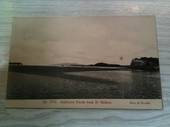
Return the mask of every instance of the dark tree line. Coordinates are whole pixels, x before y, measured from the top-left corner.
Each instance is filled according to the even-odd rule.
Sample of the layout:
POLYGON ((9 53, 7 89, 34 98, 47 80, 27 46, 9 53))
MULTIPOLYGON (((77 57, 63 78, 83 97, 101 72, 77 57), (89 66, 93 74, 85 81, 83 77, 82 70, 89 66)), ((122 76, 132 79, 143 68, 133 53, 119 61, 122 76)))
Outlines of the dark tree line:
POLYGON ((151 71, 158 71, 159 69, 159 59, 158 58, 148 57, 143 57, 139 58, 136 58, 132 59, 130 66, 132 69, 137 69, 151 71))

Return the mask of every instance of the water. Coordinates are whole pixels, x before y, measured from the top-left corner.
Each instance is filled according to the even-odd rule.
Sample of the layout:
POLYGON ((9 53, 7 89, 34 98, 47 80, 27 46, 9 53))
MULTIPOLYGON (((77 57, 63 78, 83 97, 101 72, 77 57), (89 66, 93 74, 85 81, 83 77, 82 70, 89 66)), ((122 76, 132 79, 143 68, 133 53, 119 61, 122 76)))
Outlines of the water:
POLYGON ((114 99, 157 99, 161 98, 161 88, 159 72, 148 72, 138 71, 124 70, 126 71, 120 70, 107 70, 77 71, 73 71, 74 69, 70 67, 71 72, 67 67, 67 71, 47 71, 35 70, 30 71, 30 69, 26 71, 18 72, 20 71, 10 72, 9 75, 8 82, 7 97, 11 99, 91 99, 99 99, 103 98, 114 99))

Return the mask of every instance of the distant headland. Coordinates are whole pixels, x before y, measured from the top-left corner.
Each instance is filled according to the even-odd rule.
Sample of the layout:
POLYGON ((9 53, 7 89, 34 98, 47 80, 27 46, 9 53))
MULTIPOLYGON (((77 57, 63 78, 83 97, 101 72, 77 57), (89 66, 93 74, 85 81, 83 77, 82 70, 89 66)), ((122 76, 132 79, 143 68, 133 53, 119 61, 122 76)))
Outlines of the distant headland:
MULTIPOLYGON (((66 64, 68 65, 61 64, 60 66, 63 67, 68 66, 66 67, 70 66, 83 67, 109 67, 107 68, 111 67, 109 68, 114 67, 116 67, 121 69, 122 68, 126 69, 130 69, 134 71, 136 70, 151 71, 159 71, 159 59, 154 57, 139 57, 141 58, 136 58, 132 59, 130 64, 128 65, 112 64, 101 62, 93 64, 86 65, 80 64, 66 64)), ((10 62, 9 65, 12 66, 26 66, 20 62, 10 62)), ((54 66, 58 66, 60 65, 51 65, 54 66)))

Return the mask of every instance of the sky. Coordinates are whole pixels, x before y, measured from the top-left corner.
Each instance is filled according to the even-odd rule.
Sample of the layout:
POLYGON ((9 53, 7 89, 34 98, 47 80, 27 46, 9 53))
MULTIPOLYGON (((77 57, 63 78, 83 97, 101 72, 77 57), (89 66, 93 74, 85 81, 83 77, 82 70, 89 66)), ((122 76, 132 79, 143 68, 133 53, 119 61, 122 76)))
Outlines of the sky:
POLYGON ((68 16, 64 17, 32 17, 22 18, 20 17, 14 18, 12 29, 11 45, 10 56, 10 62, 20 62, 27 65, 47 65, 72 63, 77 64, 94 64, 99 62, 103 62, 113 64, 120 64, 124 65, 129 64, 133 58, 142 57, 158 57, 157 48, 156 27, 155 18, 152 16, 89 16, 71 17, 68 16))

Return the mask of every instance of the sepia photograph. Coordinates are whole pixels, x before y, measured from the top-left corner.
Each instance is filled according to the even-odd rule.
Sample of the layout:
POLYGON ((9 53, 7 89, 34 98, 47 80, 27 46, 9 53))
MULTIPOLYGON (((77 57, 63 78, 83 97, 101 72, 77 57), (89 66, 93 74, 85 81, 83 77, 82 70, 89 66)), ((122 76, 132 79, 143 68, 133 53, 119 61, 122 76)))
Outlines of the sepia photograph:
POLYGON ((13 20, 10 50, 7 89, 7 107, 46 108, 121 108, 126 109, 130 108, 139 109, 162 109, 162 104, 161 83, 159 63, 159 57, 156 28, 156 21, 154 16, 77 16, 73 17, 67 16, 63 16, 59 17, 15 17, 13 20))

